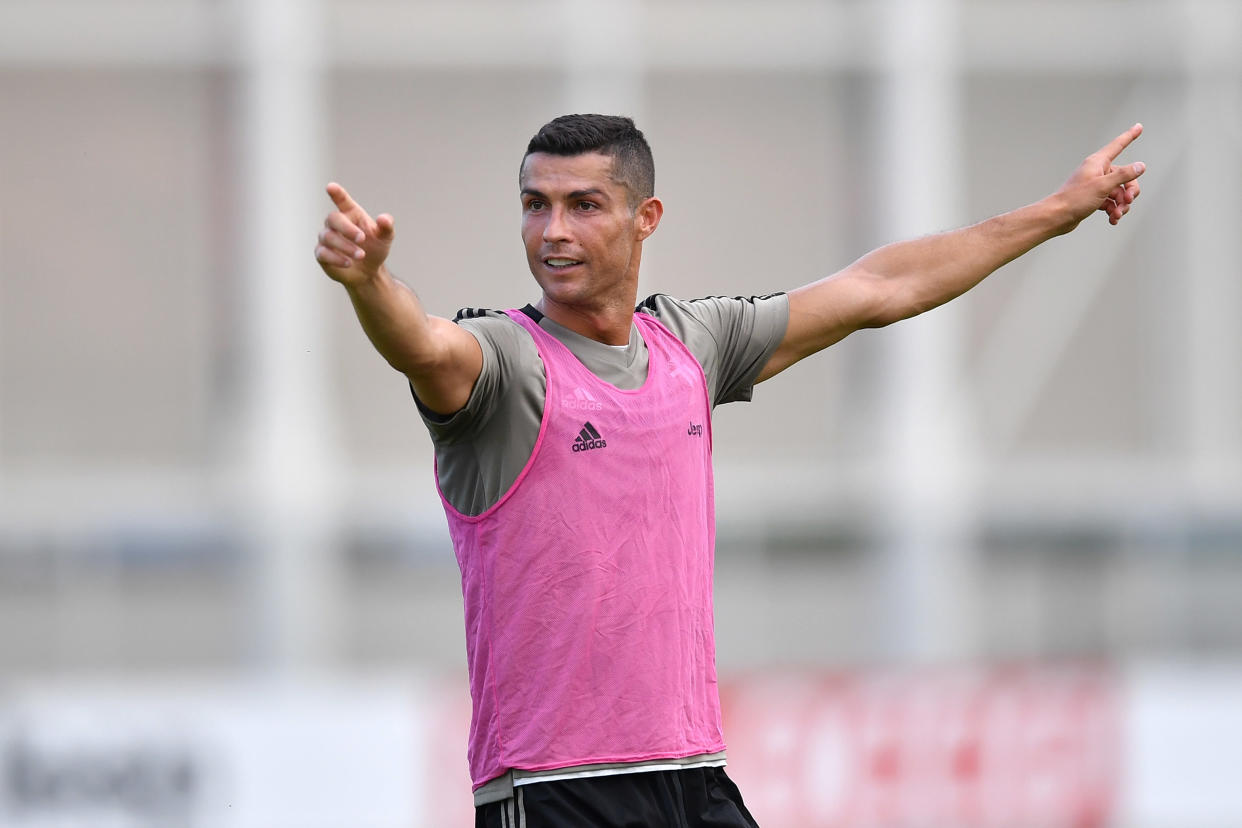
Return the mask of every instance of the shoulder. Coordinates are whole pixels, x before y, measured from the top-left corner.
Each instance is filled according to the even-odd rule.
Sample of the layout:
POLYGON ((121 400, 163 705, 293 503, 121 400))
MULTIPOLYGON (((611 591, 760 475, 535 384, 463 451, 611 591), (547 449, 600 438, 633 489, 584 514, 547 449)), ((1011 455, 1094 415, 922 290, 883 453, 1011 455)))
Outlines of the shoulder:
POLYGON ((504 401, 511 390, 524 384, 542 382, 542 365, 533 339, 522 327, 502 311, 483 308, 461 308, 452 321, 476 339, 482 351, 482 367, 466 405, 456 413, 446 416, 434 414, 419 404, 419 410, 435 441, 445 442, 472 437, 504 406, 504 401))
POLYGON ((710 296, 687 300, 655 293, 638 304, 636 312, 645 313, 658 319, 682 340, 705 334, 718 341, 726 337, 730 331, 735 331, 739 326, 752 327, 756 318, 784 322, 788 315, 788 298, 783 292, 758 296, 710 296))
POLYGON ((484 393, 502 393, 514 384, 529 381, 533 378, 542 383, 543 367, 535 341, 527 330, 503 311, 481 308, 462 308, 453 319, 454 323, 474 336, 483 350, 483 364, 480 380, 476 382, 476 388, 482 384, 484 393))
POLYGON ((750 398, 751 388, 762 369, 783 338, 788 324, 788 298, 783 292, 764 296, 738 297, 712 296, 689 300, 678 299, 661 294, 650 296, 637 306, 636 311, 654 316, 683 342, 703 368, 713 405, 750 398))
POLYGON ((504 311, 485 308, 461 308, 456 313, 452 321, 463 327, 470 327, 481 326, 486 329, 495 326, 517 326, 504 311))
POLYGON ((503 353, 508 353, 516 343, 533 342, 525 330, 503 311, 484 308, 463 308, 458 310, 452 321, 460 327, 475 336, 486 350, 489 345, 494 346, 503 353))

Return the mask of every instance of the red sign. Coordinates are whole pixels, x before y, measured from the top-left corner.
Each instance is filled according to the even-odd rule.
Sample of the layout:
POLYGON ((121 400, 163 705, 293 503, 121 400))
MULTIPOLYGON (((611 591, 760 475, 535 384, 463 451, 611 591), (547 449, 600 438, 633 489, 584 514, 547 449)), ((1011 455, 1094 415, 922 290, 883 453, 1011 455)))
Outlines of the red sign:
POLYGON ((1008 669, 827 677, 805 674, 745 678, 727 683, 723 689, 730 771, 761 826, 809 828, 914 828, 918 826, 1089 828, 1108 824, 1115 808, 1120 744, 1117 692, 1111 675, 1101 670, 1008 669))

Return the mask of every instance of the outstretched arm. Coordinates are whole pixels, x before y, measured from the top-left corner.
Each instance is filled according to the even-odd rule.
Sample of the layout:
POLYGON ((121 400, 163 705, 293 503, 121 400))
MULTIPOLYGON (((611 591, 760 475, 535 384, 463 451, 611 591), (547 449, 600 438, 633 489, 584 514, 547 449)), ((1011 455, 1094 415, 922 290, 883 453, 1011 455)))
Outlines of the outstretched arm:
POLYGON ((861 328, 882 327, 927 311, 963 294, 994 271, 1047 240, 1069 232, 1096 210, 1106 212, 1112 225, 1119 223, 1141 191, 1136 180, 1146 168, 1141 162, 1117 167, 1112 163, 1143 129, 1137 124, 1088 157, 1058 190, 1040 201, 962 229, 893 244, 872 251, 838 273, 789 293, 790 316, 786 335, 757 380, 768 379, 799 360, 829 346, 861 328))
POLYGON ((364 331, 382 356, 409 379, 422 404, 440 414, 453 414, 465 405, 482 368, 482 351, 474 337, 447 319, 426 315, 415 293, 392 276, 385 264, 395 236, 394 218, 384 213, 373 219, 339 184, 330 183, 326 189, 336 208, 327 217, 314 254, 325 274, 345 286, 364 331))

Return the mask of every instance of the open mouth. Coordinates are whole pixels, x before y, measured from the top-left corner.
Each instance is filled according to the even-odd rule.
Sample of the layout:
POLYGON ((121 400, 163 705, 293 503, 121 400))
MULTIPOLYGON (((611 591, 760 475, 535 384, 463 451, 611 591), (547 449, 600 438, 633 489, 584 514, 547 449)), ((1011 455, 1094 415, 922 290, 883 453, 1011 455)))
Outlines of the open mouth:
POLYGON ((569 258, 559 257, 550 257, 543 260, 544 264, 550 269, 554 271, 561 270, 565 270, 580 264, 582 261, 569 258))

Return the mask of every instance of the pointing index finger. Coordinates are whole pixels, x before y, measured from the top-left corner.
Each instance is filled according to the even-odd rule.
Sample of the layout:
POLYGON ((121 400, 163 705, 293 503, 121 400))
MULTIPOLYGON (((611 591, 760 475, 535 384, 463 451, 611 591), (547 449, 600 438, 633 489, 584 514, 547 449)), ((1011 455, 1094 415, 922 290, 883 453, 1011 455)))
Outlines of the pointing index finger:
POLYGON ((348 213, 360 209, 359 205, 350 196, 343 186, 336 182, 332 182, 327 185, 326 190, 328 194, 334 203, 341 212, 348 213))
POLYGON ((1137 123, 1103 147, 1100 152, 1106 156, 1110 162, 1118 157, 1124 149, 1138 137, 1142 133, 1143 129, 1141 123, 1137 123))

